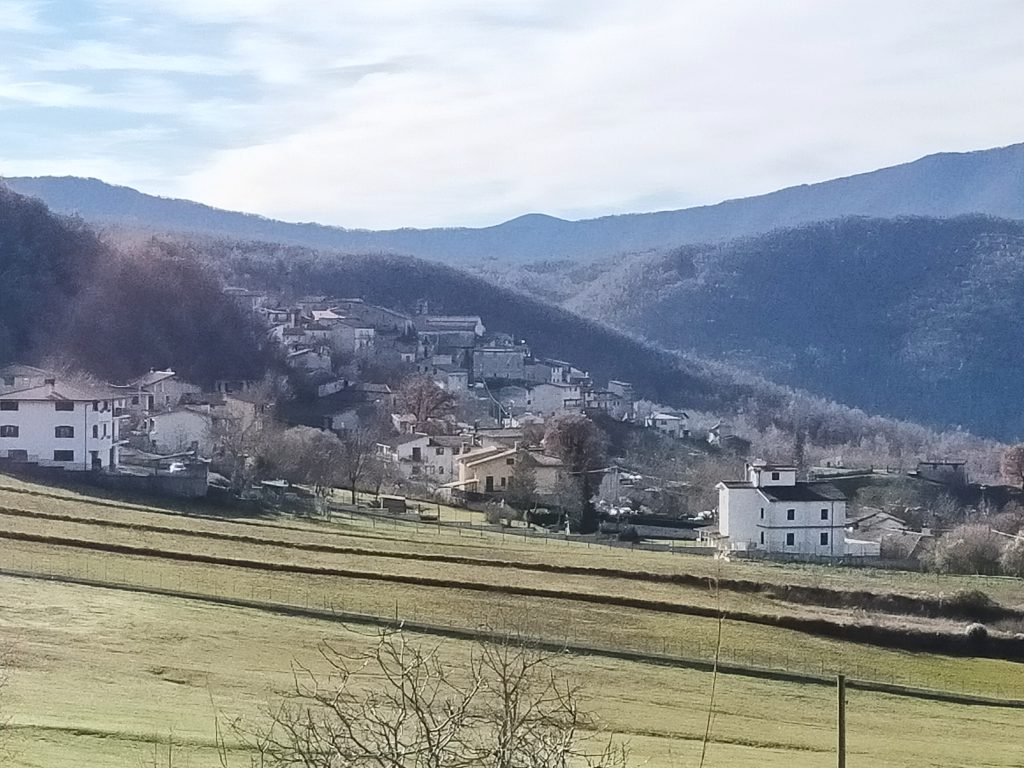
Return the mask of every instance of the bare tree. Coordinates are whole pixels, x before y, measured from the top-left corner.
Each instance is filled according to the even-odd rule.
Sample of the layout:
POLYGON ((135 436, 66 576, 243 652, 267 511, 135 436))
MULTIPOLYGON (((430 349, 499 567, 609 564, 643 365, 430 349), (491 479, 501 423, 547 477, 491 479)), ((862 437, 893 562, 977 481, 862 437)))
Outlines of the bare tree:
POLYGON ((350 491, 352 504, 356 504, 358 487, 361 483, 372 480, 380 473, 375 465, 382 463, 377 454, 377 445, 380 439, 380 431, 372 426, 364 426, 349 432, 341 439, 340 462, 339 471, 345 487, 350 491))
POLYGON ((309 427, 294 427, 284 431, 279 437, 274 465, 277 471, 283 478, 293 482, 312 486, 316 497, 323 500, 329 496, 332 488, 340 483, 342 466, 345 460, 345 447, 335 434, 309 427))
POLYGON ((526 510, 534 507, 537 502, 537 486, 535 469, 527 451, 521 449, 517 455, 513 471, 509 479, 505 499, 510 506, 518 510, 526 510))
POLYGON ((1018 484, 1024 489, 1024 443, 1012 445, 1006 448, 1001 457, 1000 470, 1003 477, 1011 483, 1018 484))
POLYGON ((325 676, 297 666, 293 687, 271 717, 269 725, 252 734, 235 726, 252 751, 251 765, 255 768, 340 768, 344 766, 386 768, 563 768, 571 765, 592 768, 625 768, 626 750, 609 739, 594 736, 600 725, 580 707, 580 687, 559 673, 557 656, 541 653, 512 634, 477 646, 464 668, 444 661, 441 644, 427 647, 411 641, 401 630, 380 630, 374 649, 351 657, 324 642, 320 650, 329 673, 325 676))
POLYGON ((996 574, 999 569, 1000 561, 1005 541, 986 524, 965 524, 952 529, 934 543, 923 559, 926 565, 935 571, 943 573, 978 574, 996 574))
POLYGON ((562 459, 573 482, 578 489, 580 514, 576 525, 581 533, 590 533, 597 530, 598 525, 597 514, 592 501, 593 483, 592 473, 600 468, 605 458, 608 442, 606 435, 585 415, 572 413, 556 416, 548 422, 543 442, 546 448, 562 459))
POLYGON ((210 430, 210 437, 213 444, 213 466, 228 476, 232 489, 238 493, 267 472, 272 462, 273 448, 280 439, 280 428, 271 421, 260 418, 247 424, 239 419, 224 419, 217 422, 210 430))
POLYGON ((456 399, 454 394, 442 388, 427 376, 420 375, 412 377, 405 382, 398 393, 398 404, 402 411, 413 415, 419 424, 441 420, 452 414, 456 404, 456 399))

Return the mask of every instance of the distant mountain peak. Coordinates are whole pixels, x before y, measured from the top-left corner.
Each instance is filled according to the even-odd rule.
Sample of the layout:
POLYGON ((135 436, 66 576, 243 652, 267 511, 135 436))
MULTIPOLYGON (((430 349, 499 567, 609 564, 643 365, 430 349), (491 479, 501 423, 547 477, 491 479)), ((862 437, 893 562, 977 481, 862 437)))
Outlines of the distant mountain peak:
POLYGON ((40 198, 55 211, 78 214, 88 220, 145 227, 160 231, 183 231, 296 244, 352 252, 403 253, 454 264, 475 264, 482 258, 511 262, 541 261, 554 258, 590 261, 621 253, 706 242, 716 242, 824 220, 853 216, 888 218, 915 215, 945 218, 974 213, 1024 220, 1024 143, 991 149, 928 155, 909 163, 827 181, 787 188, 763 195, 681 210, 608 216, 573 222, 540 213, 530 213, 494 226, 478 228, 401 229, 382 231, 351 229, 308 223, 287 223, 253 215, 225 211, 197 203, 147 195, 130 188, 110 185, 98 180, 69 177, 10 178, 5 180, 14 191, 40 198))

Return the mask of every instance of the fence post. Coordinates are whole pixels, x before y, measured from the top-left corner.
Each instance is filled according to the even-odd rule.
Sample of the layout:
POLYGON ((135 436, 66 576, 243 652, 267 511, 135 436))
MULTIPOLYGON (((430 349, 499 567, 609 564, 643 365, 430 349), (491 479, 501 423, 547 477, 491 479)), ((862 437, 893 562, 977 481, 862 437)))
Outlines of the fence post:
POLYGON ((838 715, 838 742, 837 746, 838 750, 838 768, 845 768, 846 764, 846 707, 845 676, 840 673, 837 677, 838 715))

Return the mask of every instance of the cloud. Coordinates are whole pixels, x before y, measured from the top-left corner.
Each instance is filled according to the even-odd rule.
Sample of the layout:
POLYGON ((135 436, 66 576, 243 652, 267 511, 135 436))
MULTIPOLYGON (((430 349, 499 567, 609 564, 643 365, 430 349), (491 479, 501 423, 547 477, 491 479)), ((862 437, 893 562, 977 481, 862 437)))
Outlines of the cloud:
POLYGON ((0 32, 41 32, 47 29, 40 19, 41 3, 28 0, 4 0, 0 5, 0 32))
MULTIPOLYGON (((834 4, 789 1, 778 8, 755 2, 714 3, 653 0, 613 9, 607 6, 573 24, 551 26, 538 33, 534 25, 451 24, 452 17, 412 15, 399 31, 387 27, 349 52, 386 56, 402 51, 419 62, 413 71, 370 74, 352 87, 322 90, 306 120, 303 103, 294 106, 295 126, 285 136, 217 152, 205 167, 181 182, 177 190, 228 207, 242 207, 287 218, 318 219, 349 226, 484 224, 534 209, 569 217, 624 211, 635 200, 667 208, 706 203, 904 161, 929 152, 1013 142, 1024 136, 1024 114, 1005 99, 1024 75, 1019 55, 1005 48, 1024 19, 1020 6, 999 3, 1004 17, 989 19, 951 3, 907 3, 899 13, 881 2, 834 4)), ((264 40, 246 54, 289 69, 274 59, 275 44, 264 40)), ((300 58, 288 80, 303 71, 300 58)))
MULTIPOLYGON (((534 210, 572 218, 643 208, 672 208, 717 201, 901 162, 931 152, 1007 144, 1024 139, 1024 110, 1013 97, 1024 74, 1016 32, 1024 26, 1024 5, 1014 0, 909 0, 905 2, 785 0, 769 4, 752 0, 640 0, 628 4, 602 0, 411 0, 371 4, 354 0, 308 0, 298 6, 280 0, 92 0, 93 11, 59 41, 10 47, 0 79, 0 101, 61 110, 102 110, 131 124, 145 116, 172 130, 150 137, 152 161, 111 157, 119 184, 147 180, 149 190, 280 217, 361 226, 486 224, 534 210)), ((83 153, 54 147, 51 173, 64 173, 83 153)), ((39 8, 21 3, 39 24, 39 8)))

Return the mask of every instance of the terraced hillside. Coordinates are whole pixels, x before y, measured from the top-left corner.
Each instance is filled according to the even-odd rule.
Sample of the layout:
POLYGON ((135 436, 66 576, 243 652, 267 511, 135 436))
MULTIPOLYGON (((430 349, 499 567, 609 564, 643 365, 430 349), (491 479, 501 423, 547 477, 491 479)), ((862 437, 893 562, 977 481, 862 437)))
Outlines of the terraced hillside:
POLYGON ((930 700, 908 691, 899 697, 873 690, 894 684, 1004 698, 1024 698, 1024 665, 1009 659, 1024 597, 1020 581, 720 563, 705 557, 604 548, 444 525, 397 522, 355 514, 339 514, 329 523, 283 518, 236 520, 213 517, 208 509, 174 509, 93 497, 0 477, 0 572, 3 635, 12 639, 15 653, 10 702, 19 766, 126 765, 173 733, 196 766, 214 765, 211 744, 215 714, 253 716, 286 682, 291 659, 310 661, 321 638, 354 645, 368 641, 354 626, 404 619, 428 642, 442 642, 455 659, 468 652, 467 640, 486 626, 512 622, 553 647, 567 646, 566 667, 586 682, 589 700, 611 729, 627 737, 637 758, 672 766, 695 756, 703 730, 721 613, 722 653, 710 765, 820 765, 832 743, 829 676, 839 671, 864 681, 851 696, 851 749, 873 765, 920 765, 959 753, 967 764, 970 742, 991 744, 990 765, 1015 765, 1016 745, 1007 732, 1024 724, 1024 709, 930 700), (981 610, 1006 642, 971 649, 961 642, 967 613, 981 610), (951 594, 965 588, 984 590, 991 602, 949 600, 951 594), (922 646, 946 653, 909 651, 922 646))

